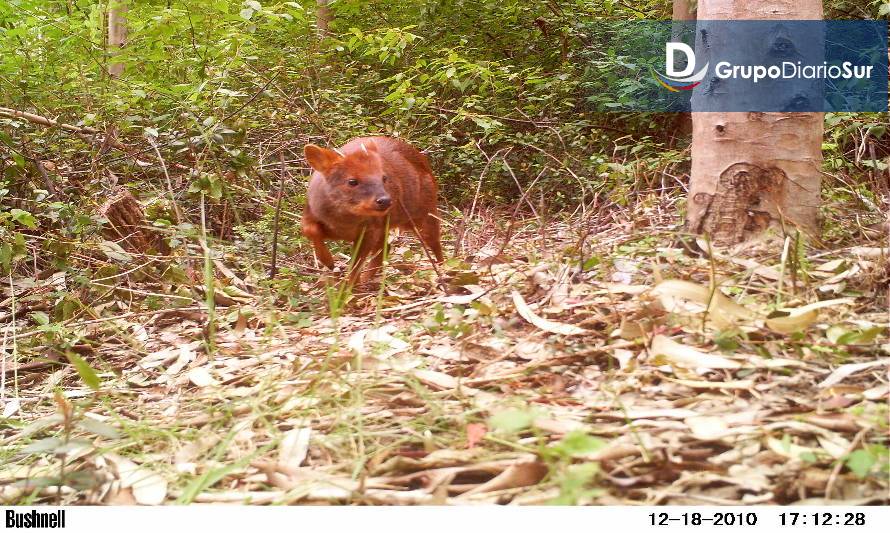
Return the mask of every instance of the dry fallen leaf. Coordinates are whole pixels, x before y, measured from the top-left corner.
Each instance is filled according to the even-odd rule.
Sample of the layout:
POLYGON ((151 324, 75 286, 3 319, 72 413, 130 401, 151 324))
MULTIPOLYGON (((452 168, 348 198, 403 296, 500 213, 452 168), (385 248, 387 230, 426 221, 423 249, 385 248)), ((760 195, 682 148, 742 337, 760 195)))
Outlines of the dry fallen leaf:
POLYGON ((449 341, 448 343, 439 343, 420 350, 419 353, 439 358, 445 360, 461 360, 461 352, 453 346, 449 341))
POLYGON ((765 319, 764 323, 767 327, 776 332, 786 334, 793 333, 805 329, 816 321, 818 317, 818 310, 827 307, 831 307, 854 302, 852 298, 837 299, 820 301, 815 303, 795 308, 785 308, 777 310, 780 312, 789 313, 785 316, 779 316, 765 319))
POLYGON ((880 385, 869 389, 863 392, 863 397, 869 400, 877 400, 882 398, 886 400, 890 399, 890 384, 886 384, 884 385, 880 385))
POLYGON ((613 294, 627 294, 636 296, 645 292, 651 288, 646 285, 628 285, 616 283, 607 283, 605 286, 607 292, 613 294))
POLYGON ((652 289, 652 293, 660 298, 663 307, 669 312, 699 313, 708 310, 710 318, 720 325, 730 325, 741 319, 751 319, 754 315, 751 311, 731 300, 720 291, 711 289, 691 282, 680 280, 667 280, 658 284, 652 289))
POLYGON ((129 487, 125 488, 121 487, 119 483, 114 483, 109 489, 102 503, 109 505, 139 505, 133 494, 133 490, 129 487))
POLYGON ((630 420, 660 418, 679 419, 683 419, 700 415, 692 409, 673 408, 657 409, 630 408, 623 411, 608 412, 600 415, 602 417, 614 418, 619 420, 630 419, 630 420))
POLYGON ((479 392, 478 390, 461 384, 456 378, 444 373, 436 371, 419 369, 412 371, 413 376, 421 382, 438 390, 452 390, 460 388, 461 393, 468 395, 473 395, 479 392))
POLYGON ((466 426, 467 440, 467 448, 470 449, 474 448, 483 439, 487 432, 487 428, 485 424, 475 423, 471 423, 466 426))
POLYGON ((745 367, 762 368, 774 369, 774 368, 797 367, 804 367, 808 366, 803 362, 798 360, 783 358, 765 358, 755 355, 750 355, 745 357, 745 367))
POLYGON ((688 281, 671 279, 673 280, 664 280, 651 289, 652 294, 660 298, 665 309, 670 312, 692 310, 700 311, 705 309, 712 292, 707 287, 688 281), (691 308, 685 305, 686 301, 692 302, 698 305, 691 308))
POLYGON ((890 256, 890 248, 869 247, 859 246, 850 248, 850 252, 862 258, 875 259, 890 256))
POLYGON ((190 382, 199 387, 205 387, 218 384, 218 382, 205 367, 197 367, 190 369, 187 375, 190 382))
POLYGON ((714 416, 697 416, 685 419, 684 421, 690 428, 694 437, 700 440, 716 440, 727 436, 731 434, 727 423, 722 417, 714 416))
POLYGON ((729 255, 721 254, 712 248, 711 251, 715 258, 727 260, 751 270, 753 273, 773 281, 777 281, 783 278, 782 273, 774 268, 762 265, 756 261, 750 259, 729 255))
POLYGON ((350 336, 347 345, 358 355, 363 356, 372 355, 378 359, 386 359, 398 353, 406 351, 410 349, 410 345, 402 339, 397 338, 391 335, 398 329, 392 325, 386 325, 379 328, 374 328, 357 331, 350 336))
POLYGON ((843 365, 834 370, 828 377, 817 385, 821 388, 827 388, 839 383, 848 377, 860 371, 879 366, 890 365, 890 359, 885 359, 887 358, 869 362, 843 365))
POLYGON ((821 415, 815 414, 804 417, 805 421, 823 428, 835 431, 842 431, 850 433, 854 433, 860 430, 860 425, 856 423, 856 418, 848 413, 830 413, 821 415))
POLYGON ((2 418, 9 418, 16 414, 19 410, 21 406, 20 399, 16 397, 8 400, 3 406, 2 418))
POLYGON ((619 368, 624 369, 629 368, 629 364, 634 357, 635 357, 636 353, 629 350, 623 349, 616 349, 612 351, 612 355, 618 360, 619 364, 619 368))
POLYGON ((458 380, 452 376, 441 372, 428 370, 415 370, 413 374, 418 380, 425 384, 430 385, 438 389, 445 390, 456 389, 459 385, 458 380))
POLYGON ((122 488, 131 488, 133 497, 138 504, 145 505, 159 505, 164 502, 167 494, 167 482, 162 477, 148 469, 116 454, 110 453, 103 456, 114 468, 122 488))
POLYGON ((471 291, 469 294, 455 295, 449 295, 438 298, 438 301, 442 303, 446 303, 458 305, 467 305, 485 295, 487 291, 479 286, 473 285, 468 285, 463 287, 471 291))
POLYGON ((542 330, 552 333, 569 336, 574 335, 580 335, 588 332, 584 329, 572 324, 560 323, 543 318, 534 313, 525 301, 519 292, 513 290, 512 295, 514 305, 518 313, 527 321, 542 330))
POLYGON ((278 447, 278 464, 283 467, 293 469, 300 467, 305 459, 308 452, 311 433, 311 428, 307 427, 299 427, 291 430, 285 433, 278 447))
POLYGON ((546 465, 537 461, 531 461, 529 462, 521 462, 510 466, 500 474, 487 482, 468 491, 464 495, 468 495, 477 494, 533 485, 542 480, 549 470, 546 465))
POLYGON ((744 390, 751 389, 754 385, 754 380, 746 380, 718 382, 678 379, 673 379, 667 378, 671 381, 691 388, 712 389, 739 389, 744 390))
POLYGON ((196 356, 195 349, 197 347, 197 343, 191 343, 187 344, 183 344, 178 347, 178 353, 176 361, 164 372, 168 375, 176 375, 187 365, 194 360, 196 356))
POLYGON ((779 455, 792 459, 801 460, 810 457, 815 457, 819 453, 817 449, 808 447, 800 446, 793 443, 786 442, 771 437, 767 439, 767 445, 770 450, 779 455))
POLYGON ((738 362, 719 356, 704 353, 691 347, 680 344, 663 335, 656 335, 653 339, 650 349, 650 354, 654 357, 663 356, 668 362, 689 368, 714 369, 737 369, 743 366, 738 362))
POLYGON ((846 456, 850 447, 851 442, 836 434, 829 435, 825 434, 817 435, 817 440, 822 448, 824 450, 832 457, 835 459, 840 459, 846 456))

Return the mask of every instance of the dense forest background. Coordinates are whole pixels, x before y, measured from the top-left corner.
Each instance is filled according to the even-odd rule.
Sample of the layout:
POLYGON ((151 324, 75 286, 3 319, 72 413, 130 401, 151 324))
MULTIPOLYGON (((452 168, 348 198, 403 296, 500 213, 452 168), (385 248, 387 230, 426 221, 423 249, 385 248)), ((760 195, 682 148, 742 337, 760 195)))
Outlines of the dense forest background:
MULTIPOLYGON (((285 253, 300 247, 292 215, 301 203, 303 164, 297 156, 306 141, 338 145, 359 134, 392 134, 409 139, 431 156, 449 206, 464 207, 472 203, 480 171, 496 153, 503 156, 481 179, 481 199, 510 204, 522 195, 519 189, 538 179, 529 201, 544 202, 546 209, 570 209, 596 196, 623 206, 643 191, 679 189, 688 169, 688 136, 676 114, 591 114, 603 92, 619 97, 642 88, 625 70, 644 67, 624 64, 590 28, 596 20, 670 19, 669 2, 486 2, 482 1, 376 2, 345 0, 330 3, 330 32, 319 39, 314 2, 146 1, 127 6, 127 45, 111 59, 107 46, 105 2, 18 0, 0 5, 0 71, 4 105, 80 127, 97 127, 108 135, 95 143, 62 130, 36 127, 7 119, 3 132, 5 202, 27 211, 64 239, 96 230, 90 199, 101 200, 111 184, 123 184, 153 198, 148 207, 151 222, 181 231, 172 203, 180 203, 188 221, 194 223, 200 191, 214 204, 207 223, 212 236, 234 240, 250 255, 266 249, 273 206, 268 193, 276 188, 279 151, 285 151, 290 173, 285 188, 285 253), (47 159, 55 195, 39 194, 49 188, 35 162, 47 159), (123 76, 108 76, 111 63, 123 63, 123 76), (168 162, 167 177, 155 162, 158 156, 168 162), (167 178, 174 180, 173 198, 166 189, 167 178)), ((876 200, 868 189, 872 145, 880 156, 890 151, 885 138, 886 116, 828 115, 825 171, 837 174, 827 193, 840 196, 857 210, 876 200)), ((827 1, 825 18, 866 18, 886 16, 886 2, 827 1)), ((40 260, 64 260, 65 250, 58 249, 40 260)), ((6 234, 23 229, 6 218, 6 234)), ((55 242, 52 238, 41 245, 49 252, 55 242)))
MULTIPOLYGON (((692 259, 664 252, 682 228, 690 166, 690 122, 687 114, 601 112, 604 102, 645 89, 631 72, 647 68, 619 57, 593 28, 598 21, 670 20, 673 6, 665 0, 349 0, 280 2, 276 0, 0 0, 0 319, 5 379, 0 481, 6 501, 146 503, 208 501, 356 501, 376 503, 440 503, 460 495, 502 503, 544 479, 528 503, 628 502, 671 503, 794 502, 812 497, 863 502, 887 501, 886 372, 873 365, 828 374, 838 366, 886 357, 887 253, 873 246, 854 254, 849 247, 885 237, 890 118, 885 114, 826 113, 820 238, 790 237, 754 261, 712 254, 692 259), (299 227, 309 169, 301 154, 306 143, 337 147, 356 135, 401 136, 428 154, 438 178, 447 260, 441 271, 411 271, 426 260, 420 250, 395 245, 396 282, 365 299, 350 298, 325 277, 299 227), (759 454, 774 454, 741 472, 702 466, 708 453, 741 464, 721 430, 720 392, 755 389, 736 404, 751 435, 767 424, 752 413, 779 413, 759 454), (661 298, 705 299, 705 315, 679 325, 638 297, 649 286, 673 277, 699 285, 662 287, 661 298), (811 427, 797 422, 816 382, 834 384, 867 369, 855 403, 839 391, 814 410, 811 427), (667 362, 628 363, 653 342, 686 367, 718 369, 713 389, 698 374, 654 378, 667 362), (145 226, 141 244, 109 232, 109 207, 126 191, 139 202, 132 224, 145 226), (718 314, 754 320, 731 305, 707 303, 724 281, 729 295, 758 311, 756 332, 709 322, 718 314), (431 368, 409 372, 395 363, 362 363, 352 357, 401 354, 411 347, 431 368), (773 357, 774 366, 718 361, 666 338, 668 332, 715 354, 773 357), (339 493, 308 490, 301 464, 341 476, 339 493), (708 420, 677 429, 692 411, 689 389, 706 396, 708 420), (109 46, 109 16, 113 11, 126 29, 122 47, 109 46), (624 423, 661 418, 630 436, 624 423), (794 461, 795 478, 769 461, 794 461), (647 440, 660 431, 677 431, 682 437, 647 440), (809 308, 803 306, 833 297, 843 302, 809 308), (142 472, 148 481, 126 481, 127 472, 142 472), (778 309, 785 322, 763 325, 778 309), (438 479, 422 496, 415 488, 438 479), (434 275, 448 281, 441 295, 434 275)), ((886 19, 890 6, 886 0, 826 0, 825 19, 886 19)))

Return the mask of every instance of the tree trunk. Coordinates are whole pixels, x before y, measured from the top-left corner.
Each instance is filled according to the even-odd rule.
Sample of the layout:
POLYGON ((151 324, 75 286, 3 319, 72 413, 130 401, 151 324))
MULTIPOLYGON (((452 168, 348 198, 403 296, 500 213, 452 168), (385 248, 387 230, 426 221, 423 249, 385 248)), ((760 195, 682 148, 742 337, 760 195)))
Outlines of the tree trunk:
POLYGON ((330 0, 316 0, 317 7, 316 16, 317 33, 319 38, 324 38, 330 34, 329 26, 333 19, 333 13, 329 6, 330 0))
MULTIPOLYGON (((679 41, 684 28, 688 27, 688 22, 696 19, 697 0, 673 0, 673 6, 672 19, 675 23, 673 28, 672 35, 674 41, 679 41)), ((692 121, 691 114, 687 112, 677 113, 674 123, 674 130, 686 139, 692 132, 692 121)))
POLYGON ((696 20, 696 11, 697 3, 693 0, 673 0, 673 9, 672 20, 679 21, 692 20, 696 20))
MULTIPOLYGON (((693 130, 692 165, 688 204, 687 229, 693 233, 707 233, 718 246, 736 244, 770 227, 792 229, 796 227, 809 234, 817 234, 821 182, 823 113, 807 112, 731 112, 697 111, 708 108, 707 99, 732 98, 741 93, 730 87, 719 94, 708 94, 703 83, 693 96, 693 130)), ((817 20, 823 17, 822 0, 699 0, 698 20, 817 20)), ((717 46, 734 46, 731 38, 709 38, 717 46)), ((820 49, 811 43, 794 43, 807 51, 820 49)))
POLYGON ((107 43, 109 55, 112 60, 108 65, 108 73, 113 78, 119 78, 124 69, 124 64, 112 61, 114 57, 119 54, 120 50, 125 46, 127 38, 127 19, 126 21, 127 7, 126 0, 109 0, 108 13, 108 28, 107 43))

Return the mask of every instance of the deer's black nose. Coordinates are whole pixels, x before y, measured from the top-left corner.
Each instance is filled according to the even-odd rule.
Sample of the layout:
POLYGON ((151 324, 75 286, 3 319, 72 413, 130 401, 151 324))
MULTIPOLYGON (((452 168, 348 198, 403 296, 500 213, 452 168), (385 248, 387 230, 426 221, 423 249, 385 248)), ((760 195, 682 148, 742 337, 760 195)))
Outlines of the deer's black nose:
POLYGON ((388 196, 383 196, 376 199, 376 203, 378 208, 382 210, 382 209, 386 209, 390 207, 392 202, 391 198, 388 196))

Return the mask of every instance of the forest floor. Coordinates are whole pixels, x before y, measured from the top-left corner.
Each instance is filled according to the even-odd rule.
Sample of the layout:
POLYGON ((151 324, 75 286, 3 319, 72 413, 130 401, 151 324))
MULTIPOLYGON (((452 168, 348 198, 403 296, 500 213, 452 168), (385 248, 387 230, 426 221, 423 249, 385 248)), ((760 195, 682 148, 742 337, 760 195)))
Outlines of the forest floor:
MULTIPOLYGON (((826 250, 800 246, 790 240, 750 245, 743 250, 690 254, 676 244, 676 207, 664 199, 623 212, 600 210, 544 221, 538 217, 503 226, 509 215, 482 210, 466 225, 446 219, 446 249, 454 258, 439 267, 441 284, 413 238, 403 235, 393 241, 386 276, 379 290, 345 295, 324 280, 295 282, 294 290, 315 307, 292 310, 259 292, 234 259, 216 262, 220 289, 214 346, 207 344, 207 312, 196 305, 153 312, 106 306, 98 320, 72 320, 63 327, 81 340, 70 348, 98 372, 99 390, 87 386, 89 371, 32 341, 48 331, 19 327, 3 335, 3 349, 15 348, 19 358, 6 362, 0 448, 0 498, 5 503, 41 502, 151 504, 179 502, 409 504, 548 503, 651 504, 888 503, 888 264, 885 247, 864 241, 826 250)), ((25 304, 64 281, 56 277, 5 287, 0 297, 25 304)), ((169 294, 174 289, 117 279, 130 296, 169 294)), ((311 257, 299 257, 284 265, 295 271, 313 266, 311 257)))

